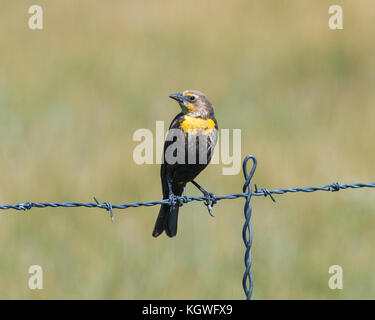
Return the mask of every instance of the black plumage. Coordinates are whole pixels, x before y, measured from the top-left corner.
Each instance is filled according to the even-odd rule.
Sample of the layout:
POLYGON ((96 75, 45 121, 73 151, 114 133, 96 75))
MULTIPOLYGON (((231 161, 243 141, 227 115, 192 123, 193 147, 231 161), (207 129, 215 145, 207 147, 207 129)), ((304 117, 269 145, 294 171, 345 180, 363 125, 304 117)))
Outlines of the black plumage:
MULTIPOLYGON (((213 107, 209 100, 199 91, 188 90, 181 93, 169 96, 178 101, 183 111, 175 117, 171 123, 167 135, 164 146, 163 155, 163 162, 160 173, 161 178, 163 199, 167 199, 174 196, 181 196, 187 183, 193 181, 196 177, 209 163, 213 154, 217 139, 217 132, 218 126, 214 114, 213 107)), ((159 213, 152 235, 157 238, 164 230, 169 237, 174 237, 177 232, 177 227, 179 206, 170 206, 167 204, 162 204, 159 213)))

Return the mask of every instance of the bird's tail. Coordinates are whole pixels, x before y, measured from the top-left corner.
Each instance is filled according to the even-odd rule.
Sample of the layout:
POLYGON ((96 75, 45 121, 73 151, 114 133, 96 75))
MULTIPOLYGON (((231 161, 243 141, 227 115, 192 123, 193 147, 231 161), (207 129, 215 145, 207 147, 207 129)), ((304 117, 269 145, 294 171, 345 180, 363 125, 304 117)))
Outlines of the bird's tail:
MULTIPOLYGON (((162 204, 156 221, 152 235, 157 238, 165 229, 165 231, 168 237, 172 237, 176 236, 177 232, 178 216, 179 208, 178 204, 172 207, 167 204, 162 204)), ((174 191, 174 194, 180 197, 183 191, 183 187, 180 191, 179 189, 178 192, 174 191)))

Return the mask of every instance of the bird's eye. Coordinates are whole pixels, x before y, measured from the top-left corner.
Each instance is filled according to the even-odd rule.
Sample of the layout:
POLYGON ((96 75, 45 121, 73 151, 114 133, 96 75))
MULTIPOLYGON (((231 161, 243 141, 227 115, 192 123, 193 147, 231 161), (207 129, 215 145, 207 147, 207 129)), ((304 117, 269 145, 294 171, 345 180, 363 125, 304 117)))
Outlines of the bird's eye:
POLYGON ((195 96, 189 96, 189 100, 191 101, 195 101, 196 97, 195 99, 195 96))

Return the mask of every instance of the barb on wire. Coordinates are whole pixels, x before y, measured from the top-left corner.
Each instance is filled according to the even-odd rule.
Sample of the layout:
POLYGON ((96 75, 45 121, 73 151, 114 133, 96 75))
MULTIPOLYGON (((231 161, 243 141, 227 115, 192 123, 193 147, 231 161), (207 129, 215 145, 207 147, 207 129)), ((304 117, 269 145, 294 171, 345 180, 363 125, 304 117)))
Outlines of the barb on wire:
POLYGON ((94 202, 63 202, 59 203, 55 202, 29 202, 13 204, 0 205, 0 210, 10 210, 25 211, 34 208, 56 208, 60 207, 69 208, 75 207, 98 208, 104 209, 110 213, 111 220, 114 221, 114 209, 120 209, 135 208, 143 206, 147 207, 164 204, 171 206, 180 206, 193 201, 202 201, 211 215, 212 206, 221 200, 228 200, 240 198, 245 198, 245 204, 244 209, 245 221, 242 232, 243 240, 246 247, 245 258, 245 270, 242 283, 246 298, 250 300, 253 289, 253 277, 251 271, 252 257, 251 248, 253 237, 252 227, 250 221, 252 213, 252 208, 251 197, 258 196, 270 197, 273 202, 275 202, 274 195, 281 195, 289 193, 325 191, 335 192, 346 189, 369 188, 375 188, 375 183, 364 183, 342 184, 337 182, 317 187, 304 187, 286 188, 271 190, 264 188, 259 189, 255 183, 253 192, 251 182, 257 166, 257 161, 255 157, 251 155, 247 155, 243 162, 243 172, 245 180, 243 187, 242 193, 234 193, 221 196, 217 196, 211 193, 203 196, 194 197, 182 196, 177 196, 174 198, 156 201, 136 202, 119 204, 115 205, 108 202, 100 202, 94 197, 94 202), (250 158, 253 163, 250 173, 246 170, 250 158))
POLYGON ((112 204, 108 202, 103 202, 101 205, 99 202, 96 198, 95 196, 94 199, 94 200, 99 208, 103 208, 110 212, 111 221, 114 222, 113 209, 113 208, 112 204))
POLYGON ((259 193, 259 195, 263 194, 265 197, 269 196, 272 200, 273 202, 277 202, 276 201, 272 195, 271 191, 267 190, 269 189, 263 188, 258 191, 258 188, 256 184, 254 185, 255 189, 255 194, 259 193))

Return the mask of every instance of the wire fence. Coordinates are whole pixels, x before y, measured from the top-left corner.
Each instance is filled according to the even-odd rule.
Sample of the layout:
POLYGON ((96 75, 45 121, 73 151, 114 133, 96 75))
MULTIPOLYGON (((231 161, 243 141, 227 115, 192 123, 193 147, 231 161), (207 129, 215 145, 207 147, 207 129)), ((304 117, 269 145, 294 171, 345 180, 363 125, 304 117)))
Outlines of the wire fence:
POLYGON ((306 187, 286 188, 271 190, 264 188, 259 189, 254 184, 254 191, 251 185, 251 181, 257 167, 257 161, 254 155, 247 155, 243 161, 243 172, 245 180, 243 187, 242 193, 234 193, 221 196, 217 196, 211 193, 203 196, 192 197, 184 196, 180 196, 157 201, 135 202, 115 205, 108 202, 100 202, 94 197, 94 202, 86 202, 82 203, 76 202, 64 202, 60 203, 54 202, 29 202, 6 205, 0 205, 0 210, 17 210, 21 211, 30 210, 33 208, 56 208, 60 207, 69 208, 76 207, 97 208, 104 209, 110 212, 111 220, 114 221, 113 209, 120 209, 135 208, 143 206, 147 207, 156 205, 167 204, 171 206, 179 205, 180 206, 193 201, 203 201, 209 210, 220 200, 228 200, 240 198, 245 198, 244 212, 245 220, 242 232, 242 237, 246 248, 244 258, 245 270, 242 281, 242 285, 247 300, 250 300, 253 292, 253 278, 251 270, 252 260, 251 248, 253 239, 253 233, 251 224, 252 208, 252 204, 251 200, 253 196, 260 196, 269 197, 275 202, 274 195, 281 195, 289 193, 325 191, 335 192, 346 189, 369 188, 375 188, 375 183, 364 183, 342 184, 337 182, 317 187, 306 187), (250 172, 248 170, 248 160, 252 160, 252 166, 250 172))

